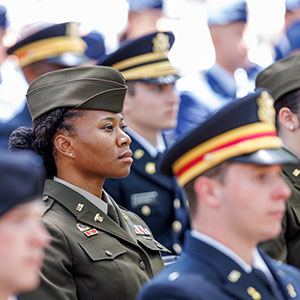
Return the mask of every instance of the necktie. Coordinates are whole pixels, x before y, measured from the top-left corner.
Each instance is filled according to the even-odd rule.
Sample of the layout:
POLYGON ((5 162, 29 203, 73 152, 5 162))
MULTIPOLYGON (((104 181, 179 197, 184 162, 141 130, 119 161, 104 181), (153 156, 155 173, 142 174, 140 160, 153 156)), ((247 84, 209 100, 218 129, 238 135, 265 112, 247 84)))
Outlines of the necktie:
POLYGON ((112 219, 118 224, 120 224, 120 221, 116 211, 114 207, 111 203, 108 203, 108 210, 107 215, 112 219))
POLYGON ((264 285, 275 297, 274 299, 280 300, 284 300, 284 298, 281 292, 277 286, 276 282, 275 281, 273 285, 266 276, 261 270, 254 268, 252 270, 252 274, 258 278, 264 285))

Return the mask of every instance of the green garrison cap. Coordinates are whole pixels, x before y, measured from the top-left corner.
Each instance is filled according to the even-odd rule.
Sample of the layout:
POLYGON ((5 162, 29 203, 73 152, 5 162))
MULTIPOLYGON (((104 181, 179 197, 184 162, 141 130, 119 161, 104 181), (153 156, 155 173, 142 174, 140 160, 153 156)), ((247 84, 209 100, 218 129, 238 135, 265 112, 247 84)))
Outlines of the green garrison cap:
POLYGON ((270 90, 276 102, 280 97, 292 91, 300 88, 300 53, 291 55, 288 57, 277 61, 259 73, 256 79, 256 88, 266 88, 270 90))
POLYGON ((127 89, 124 78, 119 71, 109 67, 99 66, 84 66, 64 69, 47 73, 39 77, 32 82, 29 87, 26 95, 28 105, 33 122, 38 117, 44 114, 60 107, 67 107, 79 109, 98 110, 110 111, 118 113, 122 111, 124 99, 127 89))

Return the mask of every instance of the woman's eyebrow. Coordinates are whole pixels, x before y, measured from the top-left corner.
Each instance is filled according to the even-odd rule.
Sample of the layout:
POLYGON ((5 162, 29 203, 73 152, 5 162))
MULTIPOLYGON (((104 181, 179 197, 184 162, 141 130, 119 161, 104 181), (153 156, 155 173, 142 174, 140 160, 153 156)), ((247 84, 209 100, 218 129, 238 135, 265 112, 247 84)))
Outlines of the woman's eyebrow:
POLYGON ((107 117, 100 120, 101 121, 113 121, 116 119, 112 117, 107 117))

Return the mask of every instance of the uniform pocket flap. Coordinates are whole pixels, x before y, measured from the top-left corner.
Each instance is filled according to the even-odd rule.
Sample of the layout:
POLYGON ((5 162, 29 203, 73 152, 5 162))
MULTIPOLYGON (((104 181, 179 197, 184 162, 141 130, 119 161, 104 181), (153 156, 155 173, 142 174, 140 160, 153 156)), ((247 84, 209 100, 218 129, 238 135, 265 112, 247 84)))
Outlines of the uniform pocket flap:
POLYGON ((102 236, 99 235, 98 238, 95 238, 89 239, 83 242, 79 242, 79 244, 89 257, 94 261, 108 260, 112 260, 119 256, 120 255, 126 253, 126 250, 121 243, 117 240, 113 238, 104 235, 102 236))
POLYGON ((150 238, 147 236, 140 236, 142 237, 138 237, 138 242, 140 243, 147 248, 156 251, 161 251, 171 253, 171 251, 169 250, 164 246, 157 241, 152 238, 150 238))

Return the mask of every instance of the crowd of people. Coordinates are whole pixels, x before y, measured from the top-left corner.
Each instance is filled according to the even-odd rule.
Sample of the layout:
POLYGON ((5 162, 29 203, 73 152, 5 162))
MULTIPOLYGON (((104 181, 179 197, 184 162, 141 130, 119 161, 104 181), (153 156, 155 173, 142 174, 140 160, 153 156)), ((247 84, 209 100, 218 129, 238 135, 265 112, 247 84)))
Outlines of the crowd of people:
MULTIPOLYGON (((172 64, 169 55, 176 37, 173 32, 159 29, 157 25, 164 12, 164 2, 159 0, 129 1, 128 26, 119 36, 119 47, 108 53, 103 35, 96 30, 82 34, 77 22, 26 24, 16 42, 8 48, 3 47, 3 62, 12 58, 19 64, 14 89, 27 87, 19 105, 9 107, 7 102, 13 93, 6 94, 0 82, 0 105, 7 108, 0 120, 0 300, 32 300, 36 299, 79 300, 96 299, 119 300, 205 300, 247 299, 266 300, 300 299, 300 153, 297 142, 300 137, 300 34, 300 0, 286 0, 285 26, 278 44, 273 45, 274 60, 267 68, 250 61, 245 35, 249 18, 248 3, 244 0, 223 0, 207 9, 207 25, 215 51, 215 62, 209 69, 185 74, 172 64)), ((0 40, 9 26, 6 7, 0 9, 0 40)))

